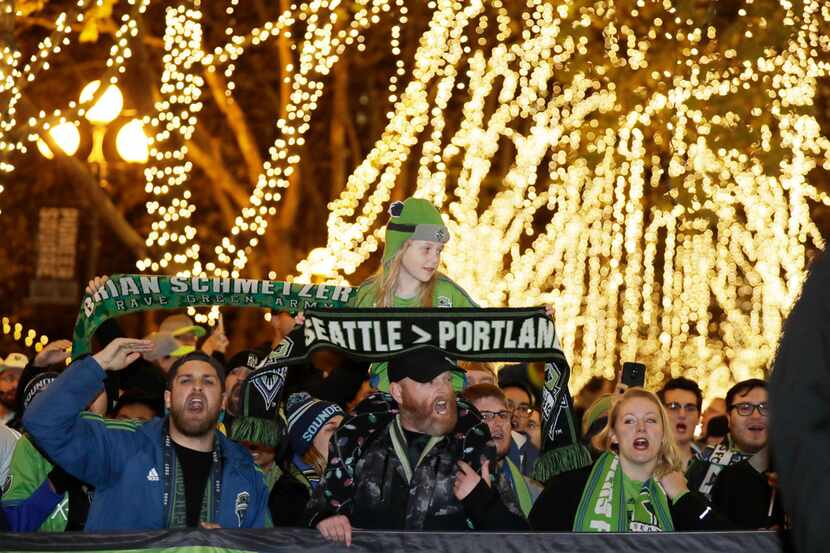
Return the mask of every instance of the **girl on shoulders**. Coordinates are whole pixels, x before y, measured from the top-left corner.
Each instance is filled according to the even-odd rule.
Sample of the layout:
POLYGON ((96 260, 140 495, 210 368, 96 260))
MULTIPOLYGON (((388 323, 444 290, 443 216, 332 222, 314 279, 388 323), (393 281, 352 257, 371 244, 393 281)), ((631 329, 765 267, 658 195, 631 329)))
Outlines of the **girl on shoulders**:
MULTIPOLYGON (((438 210, 425 199, 409 198, 402 202, 394 202, 389 209, 390 219, 385 230, 385 246, 381 265, 375 274, 360 285, 351 303, 351 307, 380 307, 403 308, 432 307, 453 308, 478 306, 464 290, 439 270, 442 251, 450 236, 438 210)), ((382 391, 388 391, 388 377, 386 371, 386 362, 371 366, 371 385, 382 391)), ((455 391, 463 390, 463 373, 459 372, 454 378, 455 391)))

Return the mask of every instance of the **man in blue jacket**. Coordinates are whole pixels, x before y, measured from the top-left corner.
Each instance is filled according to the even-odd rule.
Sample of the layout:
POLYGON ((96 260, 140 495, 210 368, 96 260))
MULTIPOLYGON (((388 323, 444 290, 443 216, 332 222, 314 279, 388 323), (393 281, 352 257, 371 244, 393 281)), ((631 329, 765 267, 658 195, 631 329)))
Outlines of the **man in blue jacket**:
POLYGON ((270 520, 267 509, 268 491, 248 452, 216 431, 224 390, 224 369, 216 360, 198 351, 179 358, 169 371, 165 402, 170 415, 143 423, 107 420, 81 412, 100 390, 107 371, 121 370, 153 347, 150 341, 118 338, 97 354, 75 362, 44 392, 35 399, 24 415, 23 424, 40 448, 69 473, 96 487, 85 531, 128 530, 197 527, 249 528, 265 526, 270 520))

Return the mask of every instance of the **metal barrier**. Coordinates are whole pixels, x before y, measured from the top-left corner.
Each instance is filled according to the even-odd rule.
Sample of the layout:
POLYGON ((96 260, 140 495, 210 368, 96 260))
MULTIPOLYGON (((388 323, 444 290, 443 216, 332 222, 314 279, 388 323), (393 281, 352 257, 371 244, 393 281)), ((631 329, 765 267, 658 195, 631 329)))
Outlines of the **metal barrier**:
POLYGON ((96 534, 74 533, 48 533, 26 534, 0 533, 0 552, 109 551, 128 551, 179 553, 229 552, 290 553, 312 553, 324 551, 348 551, 352 553, 535 553, 539 552, 610 553, 780 553, 791 550, 783 545, 786 540, 773 532, 673 533, 629 534, 525 533, 459 533, 355 531, 351 548, 324 541, 315 530, 278 528, 257 530, 186 530, 96 534))

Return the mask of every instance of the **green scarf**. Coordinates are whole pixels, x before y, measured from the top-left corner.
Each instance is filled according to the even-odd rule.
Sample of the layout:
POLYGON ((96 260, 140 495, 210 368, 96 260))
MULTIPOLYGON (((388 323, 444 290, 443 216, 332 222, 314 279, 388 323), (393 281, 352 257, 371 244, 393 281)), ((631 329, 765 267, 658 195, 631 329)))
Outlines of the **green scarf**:
POLYGON ((94 295, 86 294, 83 299, 73 336, 73 360, 89 352, 91 339, 99 325, 110 318, 132 313, 158 309, 171 309, 211 305, 241 307, 259 307, 296 312, 316 307, 342 307, 346 305, 355 289, 347 287, 324 285, 307 285, 266 280, 218 278, 191 278, 145 275, 112 275, 103 287, 94 295))
POLYGON ((625 479, 617 455, 607 451, 596 461, 582 495, 574 522, 573 530, 580 532, 622 532, 673 531, 674 529, 666 494, 653 478, 643 483, 635 497, 628 497, 626 492, 625 479))
POLYGON ((527 519, 533 506, 533 500, 527 482, 519 469, 509 458, 504 457, 505 472, 505 477, 509 477, 512 484, 512 489, 518 501, 519 508, 526 519, 527 519))
POLYGON ((413 467, 408 454, 408 444, 400 422, 400 414, 395 416, 393 423, 389 427, 389 432, 392 442, 394 450, 401 464, 406 477, 407 483, 411 483, 416 468, 427 455, 440 441, 444 439, 444 436, 430 436, 413 467))
MULTIPOLYGON (((167 528, 183 528, 187 526, 186 507, 186 495, 183 472, 181 465, 170 437, 169 430, 165 429, 163 453, 164 457, 164 467, 162 473, 165 482, 164 505, 167 528)), ((218 437, 215 437, 211 468, 205 484, 200 511, 200 521, 207 522, 215 522, 218 518, 223 470, 221 443, 218 437)))

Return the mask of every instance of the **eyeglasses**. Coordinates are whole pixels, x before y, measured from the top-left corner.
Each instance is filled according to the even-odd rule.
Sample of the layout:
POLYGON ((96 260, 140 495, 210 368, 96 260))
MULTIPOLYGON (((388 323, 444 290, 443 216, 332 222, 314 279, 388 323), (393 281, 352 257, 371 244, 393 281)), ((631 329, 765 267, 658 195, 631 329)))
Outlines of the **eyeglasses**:
POLYGON ((758 404, 747 402, 744 402, 733 405, 731 408, 736 410, 740 416, 751 416, 753 412, 757 409, 759 414, 762 416, 767 416, 768 412, 768 404, 764 402, 758 404))
POLYGON ((480 411, 482 418, 486 421, 494 420, 497 416, 501 421, 506 421, 510 420, 511 415, 509 411, 503 410, 498 412, 490 411, 480 411))
POLYGON ((682 404, 678 402, 671 402, 666 404, 666 408, 670 411, 675 412, 683 410, 687 413, 694 413, 698 411, 698 408, 696 404, 686 403, 688 404, 682 404))
POLYGON ((516 403, 509 399, 506 402, 506 406, 509 411, 513 412, 514 416, 528 417, 532 410, 532 409, 528 403, 516 403))

